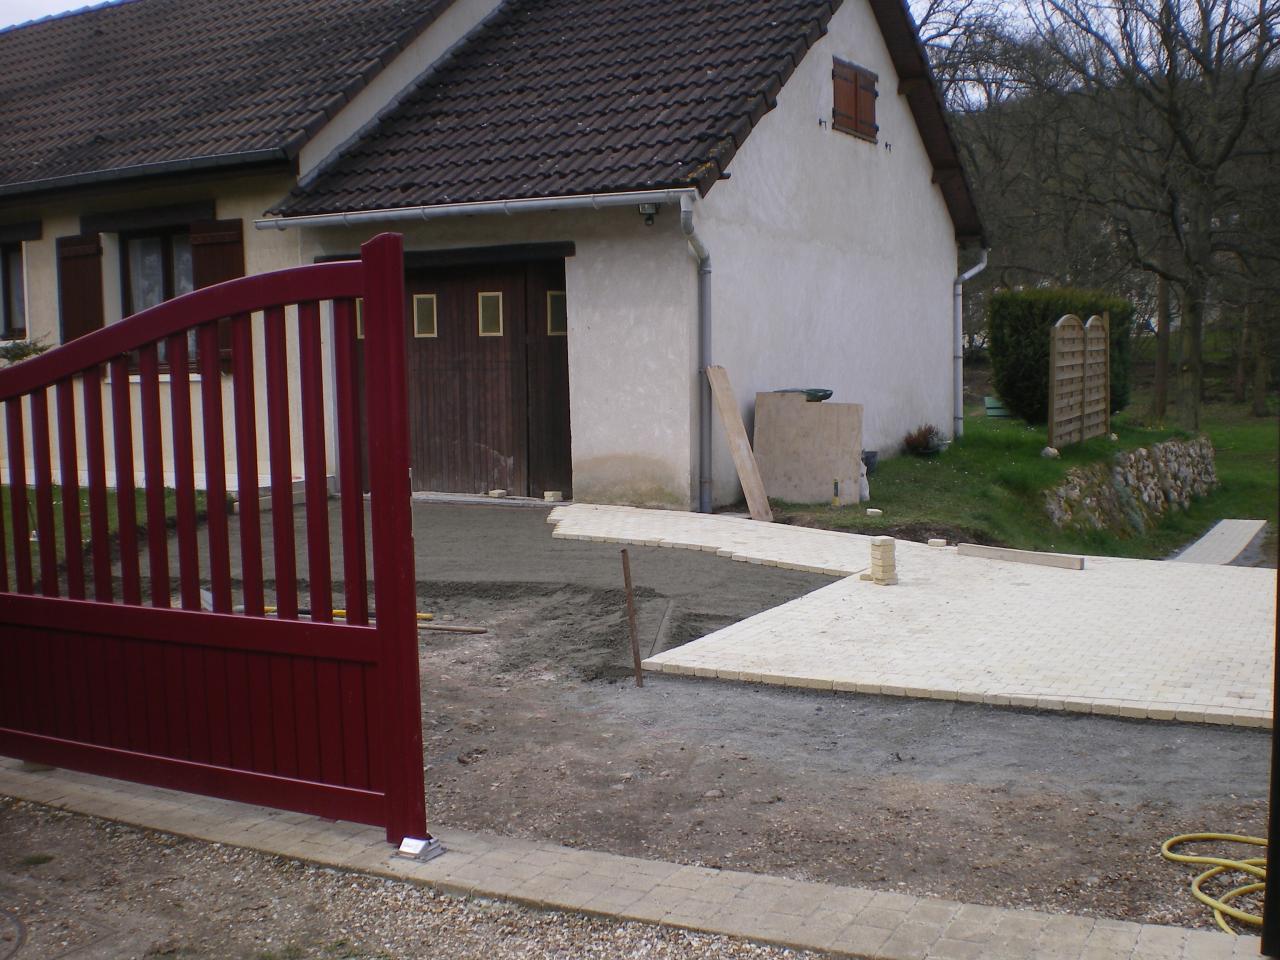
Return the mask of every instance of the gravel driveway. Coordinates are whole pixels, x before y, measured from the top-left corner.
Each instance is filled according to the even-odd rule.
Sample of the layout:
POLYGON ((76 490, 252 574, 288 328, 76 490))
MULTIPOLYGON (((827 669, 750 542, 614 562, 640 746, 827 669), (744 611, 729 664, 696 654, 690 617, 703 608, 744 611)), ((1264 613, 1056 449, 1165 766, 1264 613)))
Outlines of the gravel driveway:
POLYGON ((449 897, 408 883, 356 875, 220 845, 171 837, 26 803, 0 800, 0 960, 123 960, 165 958, 236 960, 405 960, 423 958, 458 960, 507 960, 535 958, 803 958, 815 955, 636 923, 617 923, 569 914, 536 912, 505 903, 449 897))

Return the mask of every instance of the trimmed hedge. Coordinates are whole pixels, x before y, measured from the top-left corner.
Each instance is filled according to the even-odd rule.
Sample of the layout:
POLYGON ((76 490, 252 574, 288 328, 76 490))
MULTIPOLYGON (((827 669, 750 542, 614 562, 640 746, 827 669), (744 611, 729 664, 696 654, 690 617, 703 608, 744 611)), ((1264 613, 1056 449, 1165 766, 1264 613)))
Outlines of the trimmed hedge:
POLYGON ((1100 292, 1070 288, 1050 288, 997 292, 989 300, 989 350, 994 388, 1009 411, 1029 423, 1042 424, 1047 421, 1050 341, 1050 329, 1065 314, 1075 314, 1085 321, 1092 315, 1110 314, 1110 334, 1111 412, 1116 413, 1127 405, 1130 392, 1130 335, 1134 312, 1133 303, 1100 292))

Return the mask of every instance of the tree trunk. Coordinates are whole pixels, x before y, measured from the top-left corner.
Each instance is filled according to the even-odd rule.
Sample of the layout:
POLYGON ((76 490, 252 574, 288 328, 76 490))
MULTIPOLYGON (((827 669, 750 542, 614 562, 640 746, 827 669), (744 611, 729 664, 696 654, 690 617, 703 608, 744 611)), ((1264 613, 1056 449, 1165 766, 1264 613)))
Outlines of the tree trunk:
POLYGON ((1169 283, 1165 277, 1159 275, 1157 279, 1156 296, 1156 357, 1155 378, 1151 409, 1151 419, 1158 422, 1163 420, 1167 414, 1169 367, 1171 332, 1170 328, 1171 312, 1169 283))
POLYGON ((1266 357, 1264 332, 1260 324, 1254 324, 1252 331, 1251 351, 1253 363, 1252 406, 1251 411, 1254 416, 1262 417, 1268 415, 1268 366, 1266 357))
POLYGON ((1246 362, 1248 353, 1251 325, 1250 320, 1254 309, 1253 304, 1248 304, 1241 316, 1239 333, 1234 353, 1234 366, 1232 380, 1232 399, 1234 403, 1244 403, 1246 398, 1246 362))
POLYGON ((1203 282, 1196 282, 1188 286, 1183 302, 1184 307, 1181 320, 1181 356, 1178 368, 1177 389, 1177 424, 1183 429, 1193 432, 1199 432, 1203 381, 1203 323, 1207 290, 1203 282))

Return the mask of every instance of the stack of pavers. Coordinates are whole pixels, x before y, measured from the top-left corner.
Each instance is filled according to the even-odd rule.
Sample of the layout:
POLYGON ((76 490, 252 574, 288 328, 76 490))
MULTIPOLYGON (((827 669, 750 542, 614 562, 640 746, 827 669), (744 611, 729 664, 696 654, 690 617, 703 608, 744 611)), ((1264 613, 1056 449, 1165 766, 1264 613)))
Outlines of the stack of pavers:
POLYGON ((897 584, 895 552, 895 539, 887 536, 878 536, 872 538, 870 550, 871 556, 871 567, 870 572, 861 575, 861 579, 872 581, 880 585, 890 585, 897 584))

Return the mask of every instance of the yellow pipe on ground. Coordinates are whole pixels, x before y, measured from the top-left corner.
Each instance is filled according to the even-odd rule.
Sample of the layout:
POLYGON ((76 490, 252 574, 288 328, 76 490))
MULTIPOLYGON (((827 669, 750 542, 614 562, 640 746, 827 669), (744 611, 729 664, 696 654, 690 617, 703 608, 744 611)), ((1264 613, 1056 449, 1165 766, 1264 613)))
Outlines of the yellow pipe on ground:
MULTIPOLYGON (((427 612, 417 612, 415 615, 416 620, 420 622, 431 621, 434 619, 434 614, 427 612)), ((346 609, 333 608, 332 615, 346 619, 346 609)), ((264 613, 274 613, 278 612, 278 608, 274 606, 263 606, 264 613)))
POLYGON ((1226 921, 1226 916, 1249 926, 1262 926, 1262 918, 1258 915, 1231 906, 1228 901, 1266 889, 1266 857, 1242 859, 1175 853, 1174 848, 1191 842, 1231 842, 1263 847, 1267 846, 1267 839, 1252 836, 1216 833, 1194 833, 1174 836, 1161 845, 1161 855, 1169 861, 1188 864, 1207 865, 1210 869, 1198 874, 1192 882, 1192 892, 1194 897, 1212 909, 1219 927, 1226 932, 1236 936, 1236 932, 1226 921), (1218 876, 1230 873, 1239 873, 1258 878, 1254 881, 1238 886, 1215 898, 1202 889, 1204 883, 1218 876))

